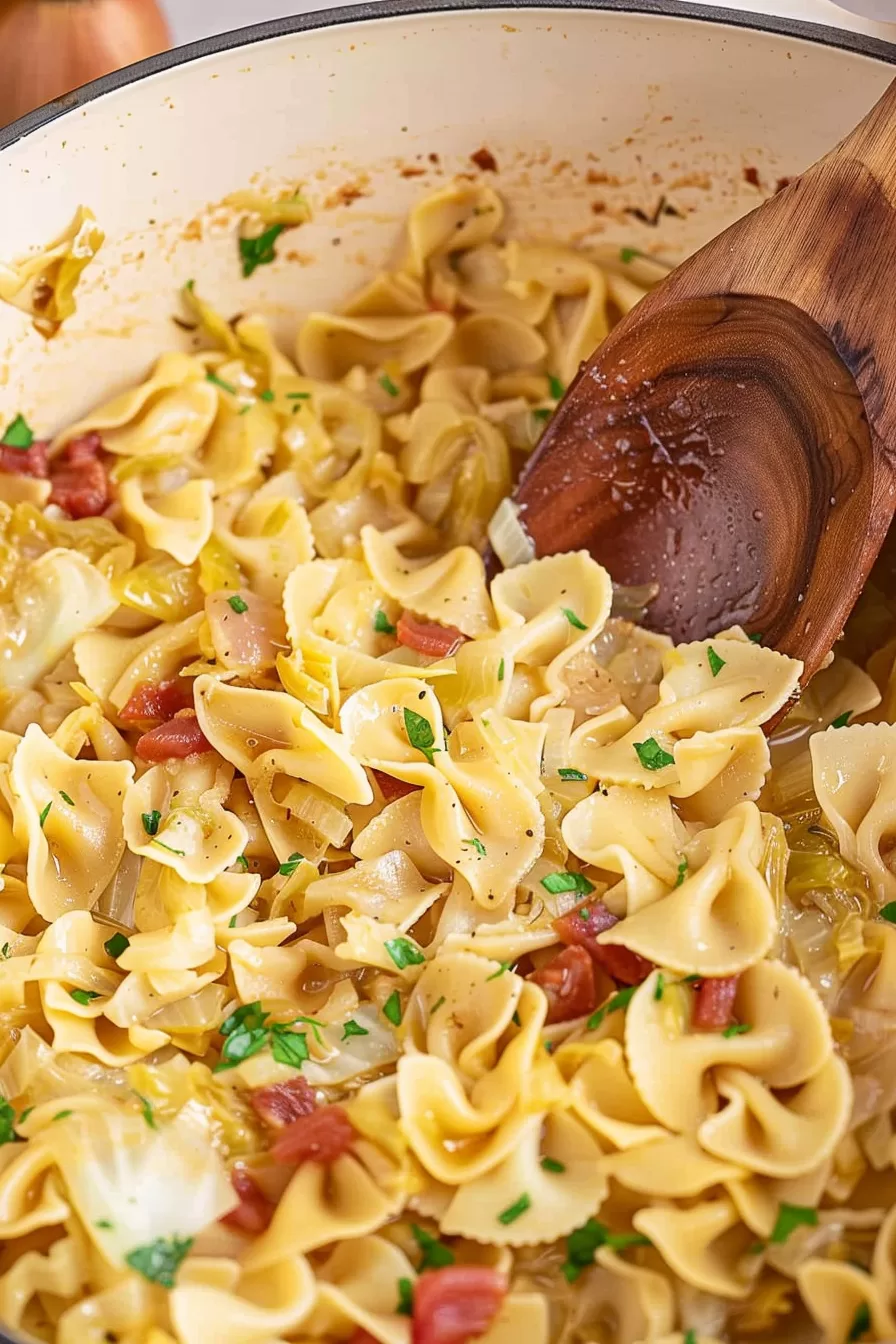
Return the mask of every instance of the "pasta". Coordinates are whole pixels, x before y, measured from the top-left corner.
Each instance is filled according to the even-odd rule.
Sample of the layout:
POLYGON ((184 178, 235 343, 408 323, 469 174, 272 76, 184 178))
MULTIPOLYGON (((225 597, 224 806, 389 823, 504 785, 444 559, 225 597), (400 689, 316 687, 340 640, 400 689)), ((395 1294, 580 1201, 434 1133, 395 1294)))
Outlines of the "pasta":
MULTIPOLYGON (((287 355, 255 314, 227 322, 190 282, 182 293, 205 349, 163 353, 147 377, 45 443, 17 416, 0 445, 0 1323, 48 1344, 672 1344, 884 1341, 896 1337, 896 755, 893 640, 868 654, 868 619, 802 693, 800 664, 737 627, 679 646, 629 620, 651 597, 623 589, 584 551, 536 558, 505 496, 581 361, 643 294, 644 266, 506 234, 501 196, 465 179, 420 200, 408 219, 402 260, 334 313, 311 313, 287 355), (489 582, 480 554, 492 520, 519 553, 489 582)), ((73 310, 75 281, 103 236, 87 211, 32 263, 0 269, 0 291, 51 331, 73 310)), ((273 235, 310 217, 303 196, 232 198, 273 235)), ((244 220, 238 244, 246 273, 274 255, 244 220)))

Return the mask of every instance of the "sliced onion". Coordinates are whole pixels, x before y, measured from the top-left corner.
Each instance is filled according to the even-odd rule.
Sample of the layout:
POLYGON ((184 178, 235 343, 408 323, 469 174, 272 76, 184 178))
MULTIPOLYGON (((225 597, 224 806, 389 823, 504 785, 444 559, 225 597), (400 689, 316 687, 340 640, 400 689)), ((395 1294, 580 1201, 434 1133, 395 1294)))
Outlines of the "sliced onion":
POLYGON ((505 569, 528 563, 536 558, 535 546, 525 529, 520 519, 518 506, 509 498, 504 498, 498 506, 488 525, 488 538, 493 550, 505 569))
POLYGON ((638 623, 642 622, 648 605, 655 599, 660 590, 660 585, 654 582, 637 585, 622 585, 614 582, 612 586, 613 596, 611 615, 638 623))

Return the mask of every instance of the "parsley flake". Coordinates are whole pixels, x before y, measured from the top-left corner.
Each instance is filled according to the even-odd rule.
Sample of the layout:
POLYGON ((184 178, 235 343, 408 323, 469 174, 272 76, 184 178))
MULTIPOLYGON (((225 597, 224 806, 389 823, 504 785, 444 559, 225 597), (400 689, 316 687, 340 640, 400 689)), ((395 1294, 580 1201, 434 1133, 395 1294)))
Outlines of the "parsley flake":
POLYGON ((237 1009, 224 1020, 219 1029, 221 1034, 226 1037, 240 1030, 253 1030, 264 1026, 270 1014, 262 1009, 260 1001, 254 1001, 237 1009))
POLYGON ((142 814, 142 824, 147 835, 154 836, 157 834, 161 820, 161 813, 158 809, 142 814))
POLYGON ((499 969, 486 978, 486 982, 494 980, 498 978, 511 969, 512 963, 511 961, 503 961, 499 963, 499 969))
POLYGON ((286 1030, 279 1030, 275 1028, 273 1033, 272 1048, 272 1056, 276 1062, 298 1069, 310 1058, 306 1032, 294 1032, 286 1030))
POLYGON ((0 950, 0 959, 6 960, 10 957, 11 953, 10 942, 5 942, 0 950))
POLYGON ((585 773, 573 768, 561 767, 558 771, 560 778, 566 781, 586 782, 588 777, 585 773))
POLYGON ((561 610, 569 624, 574 628, 584 631, 588 628, 584 622, 582 622, 575 612, 568 608, 563 607, 561 610))
POLYGON ((17 1141, 17 1136, 15 1132, 15 1111, 8 1101, 0 1099, 0 1145, 17 1141))
POLYGON ((755 632, 748 635, 750 642, 757 643, 761 643, 764 636, 762 632, 755 632))
POLYGON ((567 1239, 567 1259, 561 1270, 569 1283, 575 1282, 584 1270, 593 1264, 595 1251, 604 1245, 617 1253, 634 1246, 651 1246, 650 1239, 638 1233, 613 1233, 603 1224, 590 1217, 581 1228, 575 1230, 567 1239))
POLYGON ((853 711, 851 710, 846 710, 831 721, 831 727, 837 729, 847 726, 852 715, 853 711))
POLYGON ((413 1315, 413 1285, 412 1280, 406 1277, 398 1278, 398 1303, 395 1309, 397 1314, 405 1315, 409 1317, 413 1315))
POLYGON ((74 801, 66 791, 60 790, 60 796, 65 803, 70 806, 74 806, 74 801))
POLYGON ((94 1224, 95 1227, 102 1230, 113 1230, 114 1225, 109 1219, 99 1219, 94 1224))
POLYGON ((52 1118, 53 1121, 61 1120, 70 1117, 74 1112, 70 1109, 65 1109, 55 1114, 52 1118))
POLYGON ((393 990, 387 999, 382 1010, 384 1016, 396 1027, 400 1026, 402 1019, 402 1012, 400 996, 397 990, 393 990))
POLYGON ((564 393, 564 385, 560 379, 553 375, 548 376, 550 395, 555 400, 560 400, 564 393))
POLYGON ((40 828, 43 829, 47 818, 50 812, 52 805, 52 800, 46 804, 39 816, 39 820, 40 828))
POLYGON ((626 1009, 638 986, 630 986, 614 994, 608 1001, 589 1018, 586 1025, 588 1030, 594 1030, 598 1028, 609 1013, 626 1009))
POLYGON ((542 1169, 550 1173, 563 1174, 566 1170, 566 1165, 557 1160, 549 1157, 542 1157, 540 1164, 542 1169))
POLYGON ((726 664, 726 660, 722 659, 716 652, 712 646, 709 646, 707 650, 707 659, 713 678, 717 677, 719 673, 726 664))
POLYGON ((184 857, 186 852, 182 850, 170 846, 156 837, 153 837, 151 842, 175 856, 184 857))
POLYGON ((429 1015, 431 1018, 446 1001, 447 1000, 443 994, 430 1009, 429 1015))
POLYGON ((134 1094, 140 1104, 141 1112, 146 1123, 150 1129, 157 1130, 157 1125, 155 1120, 152 1106, 149 1100, 140 1093, 135 1092, 134 1094))
POLYGON ((159 1238, 146 1245, 135 1248, 125 1256, 126 1263, 148 1280, 169 1289, 174 1288, 177 1271, 193 1244, 193 1237, 183 1238, 173 1237, 169 1239, 159 1238))
POLYGON ((382 388, 389 396, 394 398, 400 396, 400 389, 387 373, 383 373, 378 380, 379 384, 382 388))
POLYGON ((228 604, 234 613, 239 614, 245 614, 248 609, 248 605, 239 594, 235 594, 228 598, 228 604))
POLYGON ((552 414, 551 408, 545 407, 539 407, 532 410, 532 415, 536 422, 545 424, 552 414))
POLYGON ((241 871, 246 872, 249 870, 249 862, 247 858, 243 853, 236 858, 235 863, 241 871))
POLYGON ((81 1005, 86 1006, 93 1000, 101 996, 97 992, 81 989, 69 990, 71 998, 81 1005))
MULTIPOLYGON (((20 1115, 18 1123, 23 1124, 34 1110, 35 1106, 33 1105, 26 1108, 20 1115)), ((2 1142, 1 1138, 0 1142, 2 1142)))
POLYGON ((516 1201, 507 1208, 497 1215, 497 1219, 502 1225, 506 1226, 514 1222, 529 1210, 531 1206, 531 1199, 528 1193, 523 1193, 516 1201))
POLYGON ((818 1215, 816 1210, 810 1207, 780 1203, 775 1224, 769 1242, 779 1244, 785 1242, 799 1226, 818 1226, 818 1215))
POLYGON ((236 1030, 226 1037, 221 1052, 221 1059, 214 1067, 213 1072, 218 1072, 235 1067, 261 1051, 268 1044, 269 1032, 264 1026, 247 1030, 236 1030))
POLYGON ((674 764, 674 756, 663 748, 658 743, 655 738, 649 737, 642 743, 634 743, 634 749, 642 766, 647 770, 655 771, 674 764))
POLYGON ((422 964, 425 960, 423 952, 410 940, 404 937, 397 937, 384 942, 385 949, 398 969, 403 970, 409 966, 422 964))
POLYGON ((732 1024, 723 1030, 721 1034, 726 1039, 751 1032, 752 1028, 752 1024, 732 1024))
POLYGON ((869 1306, 867 1302, 862 1302, 856 1310, 847 1339, 848 1344, 853 1344, 871 1329, 871 1315, 869 1306))
POLYGON ((550 894, 557 894, 565 892, 574 892, 580 895, 587 895, 594 891, 594 885, 582 874, 563 871, 550 874, 541 879, 541 883, 550 894))
POLYGON ((235 914, 229 919, 228 927, 232 929, 237 926, 237 915, 235 914))
POLYGON ((498 682, 503 682, 505 674, 505 659, 502 657, 499 663, 497 678, 498 682))
POLYGON ((276 397, 272 389, 266 389, 259 394, 259 399, 264 402, 272 403, 276 397))
POLYGON ((353 1019, 348 1019, 344 1024, 343 1029, 342 1042, 346 1041, 352 1037, 369 1035, 369 1031, 358 1023, 353 1019))
POLYGON ((683 1344, 698 1344, 697 1335, 695 1330, 691 1329, 686 1332, 683 1340, 683 1344))
POLYGON ((111 958, 116 959, 129 947, 130 941, 126 935, 118 931, 113 934, 104 944, 104 949, 111 958))
POLYGON ((386 635, 395 635, 396 631, 396 626, 390 622, 386 613, 381 609, 377 609, 374 618, 374 630, 378 633, 386 635))
POLYGON ((279 874, 287 877, 292 875, 303 860, 304 856, 297 852, 295 852, 289 856, 287 861, 281 863, 278 870, 279 874))
POLYGON ((664 977, 662 972, 658 972, 657 979, 654 991, 654 1000, 661 1001, 663 997, 665 984, 664 977))
POLYGON ((419 1272, 429 1269, 434 1269, 446 1267, 455 1263, 454 1253, 437 1238, 415 1224, 411 1224, 411 1232, 422 1253, 422 1257, 419 1267, 419 1272))
POLYGON ((237 391, 236 387, 232 384, 220 378, 213 371, 209 370, 206 374, 206 380, 226 391, 232 395, 236 395, 237 391))
POLYGON ((34 433, 22 415, 18 414, 7 426, 0 441, 0 445, 24 451, 28 450, 34 442, 34 433))
POLYGON ((433 755, 435 748, 435 739, 432 726, 427 719, 408 708, 404 708, 403 715, 405 728, 409 743, 414 748, 420 751, 425 757, 430 765, 434 764, 433 755))
POLYGON ((258 266, 270 264, 275 260, 276 255, 274 244, 286 226, 280 223, 275 223, 258 236, 249 238, 239 237, 239 254, 242 266, 242 273, 244 278, 250 277, 258 266))
POLYGON ((461 844, 472 846, 478 855, 482 857, 486 857, 487 853, 485 846, 479 838, 462 839, 461 844))

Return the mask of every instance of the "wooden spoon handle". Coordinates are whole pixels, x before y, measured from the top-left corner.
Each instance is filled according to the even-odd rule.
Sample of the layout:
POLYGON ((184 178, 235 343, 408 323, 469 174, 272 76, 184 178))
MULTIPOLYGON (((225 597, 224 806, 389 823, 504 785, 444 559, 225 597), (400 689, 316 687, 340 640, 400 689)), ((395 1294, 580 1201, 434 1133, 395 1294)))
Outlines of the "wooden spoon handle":
POLYGON ((839 156, 857 161, 869 170, 892 205, 896 206, 896 81, 894 79, 877 103, 859 124, 826 159, 839 156))

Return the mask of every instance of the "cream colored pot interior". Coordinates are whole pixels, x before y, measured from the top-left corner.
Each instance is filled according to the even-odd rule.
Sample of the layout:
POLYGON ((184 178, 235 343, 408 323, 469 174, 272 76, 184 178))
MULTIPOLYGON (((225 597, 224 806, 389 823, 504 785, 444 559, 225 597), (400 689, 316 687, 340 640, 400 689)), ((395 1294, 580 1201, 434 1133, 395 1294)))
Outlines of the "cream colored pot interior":
POLYGON ((514 235, 632 244, 676 259, 755 204, 778 180, 812 162, 866 111, 892 74, 885 62, 817 43, 699 20, 627 13, 543 8, 417 14, 351 23, 264 40, 182 64, 85 103, 0 153, 0 258, 11 259, 55 235, 83 202, 93 208, 108 240, 81 287, 77 315, 47 344, 13 308, 0 310, 0 421, 22 410, 41 434, 53 430, 144 371, 159 349, 190 340, 172 321, 179 286, 189 278, 225 313, 259 309, 271 317, 283 342, 290 346, 299 314, 336 302, 369 277, 400 242, 400 221, 414 198, 457 172, 481 173, 469 156, 486 147, 499 167, 492 180, 509 199, 514 235), (286 236, 276 261, 244 281, 238 265, 234 213, 222 199, 242 187, 278 188, 302 182, 315 210, 315 222, 286 236), (625 211, 628 206, 651 216, 664 196, 681 217, 665 214, 654 228, 625 211))

